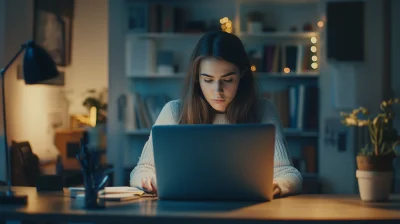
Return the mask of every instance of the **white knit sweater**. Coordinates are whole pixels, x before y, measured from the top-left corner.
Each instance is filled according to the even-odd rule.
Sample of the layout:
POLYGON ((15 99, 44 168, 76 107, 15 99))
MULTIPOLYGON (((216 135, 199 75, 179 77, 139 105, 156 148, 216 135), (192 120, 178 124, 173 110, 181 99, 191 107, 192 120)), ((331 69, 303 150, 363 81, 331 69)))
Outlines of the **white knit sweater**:
MULTIPOLYGON (((287 144, 283 133, 283 129, 276 110, 273 104, 268 100, 263 100, 263 106, 262 104, 263 114, 262 123, 273 123, 276 127, 276 136, 274 160, 274 182, 281 188, 281 196, 298 193, 301 191, 302 181, 302 177, 299 171, 293 167, 290 154, 287 148, 287 144)), ((151 177, 156 178, 153 153, 152 137, 150 132, 149 138, 144 147, 140 158, 136 167, 132 171, 130 175, 130 185, 134 187, 142 188, 141 183, 142 178, 147 177, 151 177)), ((166 104, 160 113, 154 125, 173 125, 178 123, 180 104, 180 100, 173 100, 166 104)), ((213 123, 216 124, 227 124, 228 122, 225 118, 225 114, 217 114, 213 123)))

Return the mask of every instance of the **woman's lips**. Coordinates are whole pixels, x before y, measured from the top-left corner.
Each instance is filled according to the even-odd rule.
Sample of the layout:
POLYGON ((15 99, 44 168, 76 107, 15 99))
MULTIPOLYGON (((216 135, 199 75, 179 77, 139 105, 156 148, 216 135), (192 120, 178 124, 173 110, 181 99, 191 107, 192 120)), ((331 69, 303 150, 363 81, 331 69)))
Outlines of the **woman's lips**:
POLYGON ((216 103, 223 103, 226 101, 222 99, 213 99, 212 101, 216 103))

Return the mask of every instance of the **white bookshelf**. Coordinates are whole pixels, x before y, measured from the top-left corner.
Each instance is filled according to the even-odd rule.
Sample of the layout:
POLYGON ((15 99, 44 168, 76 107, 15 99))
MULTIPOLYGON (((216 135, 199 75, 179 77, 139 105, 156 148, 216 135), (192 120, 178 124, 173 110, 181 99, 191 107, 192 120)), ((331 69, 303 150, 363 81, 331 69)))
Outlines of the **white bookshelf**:
MULTIPOLYGON (((311 38, 318 38, 315 45, 319 48, 320 34, 315 20, 312 21, 315 29, 311 31, 302 31, 298 17, 314 18, 313 12, 317 16, 318 0, 216 0, 195 1, 191 0, 186 1, 170 0, 164 4, 180 5, 189 9, 193 20, 202 20, 210 18, 215 18, 219 19, 226 16, 233 22, 233 33, 240 38, 245 46, 263 44, 285 44, 289 45, 304 44, 311 44, 311 38), (258 9, 262 10, 269 9, 271 4, 273 9, 282 14, 280 26, 276 31, 270 32, 250 33, 246 31, 246 25, 244 21, 245 15, 250 9, 258 9), (297 31, 290 31, 291 22, 299 28, 297 31), (230 1, 233 4, 225 4, 230 1), (284 11, 287 6, 288 10, 284 11)), ((163 93, 170 95, 172 99, 179 95, 189 62, 190 56, 195 45, 204 33, 160 32, 150 32, 138 33, 127 31, 125 35, 125 77, 131 92, 137 92, 144 96, 163 93), (178 53, 175 61, 179 64, 178 72, 171 74, 157 74, 156 69, 146 70, 147 65, 143 65, 146 61, 156 50, 171 50, 178 53), (150 48, 150 52, 145 50, 144 45, 150 48)), ((280 72, 254 72, 255 78, 264 91, 270 89, 277 90, 293 85, 319 85, 319 69, 313 71, 284 73, 280 72)), ((284 133, 289 142, 293 157, 299 156, 302 145, 310 143, 318 147, 319 130, 307 130, 292 128, 284 128, 284 133)), ((134 150, 134 159, 140 155, 142 148, 141 144, 146 141, 150 133, 150 129, 135 129, 130 128, 123 133, 129 140, 134 147, 129 147, 129 150, 134 150)))

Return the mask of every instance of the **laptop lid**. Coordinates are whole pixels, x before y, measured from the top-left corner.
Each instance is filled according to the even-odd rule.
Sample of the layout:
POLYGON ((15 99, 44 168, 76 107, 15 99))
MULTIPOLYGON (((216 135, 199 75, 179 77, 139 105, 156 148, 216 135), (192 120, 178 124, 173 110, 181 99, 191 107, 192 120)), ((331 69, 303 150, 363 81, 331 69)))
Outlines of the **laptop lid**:
POLYGON ((273 170, 275 139, 275 126, 271 124, 238 124, 234 125, 228 124, 219 125, 207 124, 199 125, 161 125, 152 127, 152 134, 158 193, 159 199, 191 200, 254 200, 261 201, 272 200, 273 188, 273 170))

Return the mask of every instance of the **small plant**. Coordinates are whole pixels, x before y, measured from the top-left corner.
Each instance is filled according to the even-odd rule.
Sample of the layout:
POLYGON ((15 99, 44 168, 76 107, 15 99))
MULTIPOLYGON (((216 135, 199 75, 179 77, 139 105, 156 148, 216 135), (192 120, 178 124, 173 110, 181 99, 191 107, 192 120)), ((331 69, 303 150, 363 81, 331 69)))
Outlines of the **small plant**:
POLYGON ((343 117, 342 124, 347 126, 364 127, 364 126, 368 127, 368 132, 370 140, 371 145, 367 145, 359 151, 359 155, 382 156, 395 156, 396 152, 395 148, 400 142, 398 139, 397 130, 393 126, 393 122, 394 114, 392 106, 400 103, 400 99, 395 98, 387 101, 383 101, 380 105, 381 112, 376 115, 377 116, 371 118, 368 109, 362 107, 355 109, 350 113, 341 112, 341 116, 343 117))
POLYGON ((106 88, 98 92, 94 89, 90 89, 85 93, 88 95, 83 102, 83 106, 85 106, 90 112, 90 108, 95 107, 97 112, 97 117, 96 124, 102 123, 106 123, 107 117, 107 108, 108 104, 107 101, 107 97, 108 89, 106 88))

